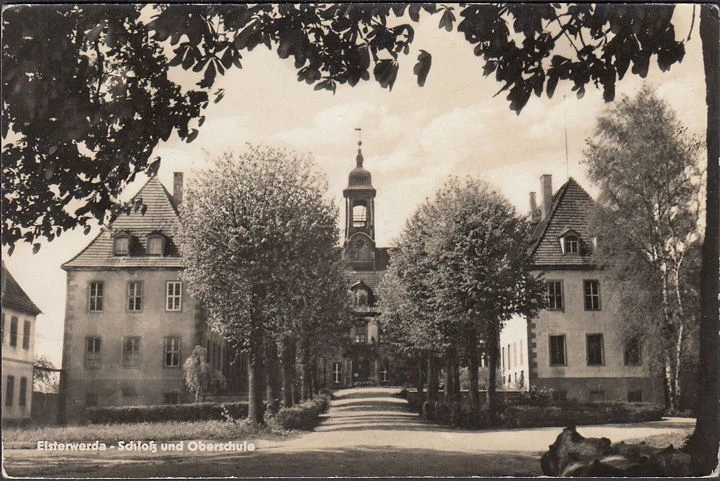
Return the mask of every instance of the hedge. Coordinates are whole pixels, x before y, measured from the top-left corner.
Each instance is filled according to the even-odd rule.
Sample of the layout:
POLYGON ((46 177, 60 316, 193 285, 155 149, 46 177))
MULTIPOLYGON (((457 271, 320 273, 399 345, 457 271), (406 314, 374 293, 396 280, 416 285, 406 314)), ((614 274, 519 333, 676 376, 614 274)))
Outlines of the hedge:
POLYGON ((100 424, 176 421, 220 420, 245 418, 248 414, 248 402, 214 403, 207 403, 134 406, 87 408, 87 410, 91 423, 100 424))
MULTIPOLYGON (((498 406, 494 427, 508 427, 517 428, 524 427, 565 426, 570 424, 585 425, 616 423, 630 423, 660 420, 663 414, 663 407, 655 404, 614 402, 614 403, 580 403, 570 406, 530 406, 526 405, 498 406)), ((421 417, 437 423, 453 427, 472 429, 490 427, 487 405, 480 406, 473 419, 469 403, 465 402, 425 401, 422 406, 421 417)))
POLYGON ((311 430, 318 424, 320 414, 326 411, 332 394, 324 393, 317 396, 312 400, 304 402, 296 406, 280 409, 274 417, 274 422, 284 429, 289 430, 311 430))

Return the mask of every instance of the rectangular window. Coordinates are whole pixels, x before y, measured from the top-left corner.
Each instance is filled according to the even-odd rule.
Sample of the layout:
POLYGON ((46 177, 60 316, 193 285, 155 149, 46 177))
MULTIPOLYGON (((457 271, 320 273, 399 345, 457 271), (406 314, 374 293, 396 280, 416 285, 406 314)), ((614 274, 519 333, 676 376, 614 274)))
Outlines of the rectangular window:
POLYGON ((640 390, 637 390, 633 391, 628 391, 627 396, 628 402, 642 402, 643 400, 643 392, 640 390))
POLYGON ((599 280, 584 280, 584 300, 585 310, 590 311, 596 311, 600 310, 600 305, 599 280))
POLYGON ((590 391, 589 396, 590 403, 591 402, 601 402, 605 401, 605 392, 601 390, 596 390, 594 391, 590 391))
POLYGON ((123 340, 123 368, 140 368, 140 337, 134 336, 132 337, 125 337, 123 340))
POLYGON ((89 289, 89 310, 92 312, 99 312, 103 310, 103 300, 104 286, 103 282, 91 282, 89 289))
POLYGON ((180 337, 166 337, 164 340, 164 367, 180 367, 180 337))
POLYGON ((547 309, 554 310, 563 310, 563 304, 562 281, 558 280, 551 280, 546 283, 547 290, 546 295, 547 309))
POLYGON ((341 383, 342 381, 342 363, 338 362, 334 362, 332 367, 333 381, 335 383, 341 383))
POLYGON ((31 332, 31 325, 32 327, 31 321, 26 320, 24 321, 23 330, 23 341, 22 346, 24 350, 29 350, 30 346, 31 332))
POLYGON ((641 346, 639 340, 636 338, 630 340, 625 343, 624 350, 624 365, 641 365, 641 346))
POLYGON ((384 330, 382 328, 378 327, 378 343, 385 343, 386 341, 384 330))
POLYGON ((6 389, 5 406, 12 406, 14 399, 13 400, 14 394, 14 376, 8 374, 6 385, 6 389))
POLYGON ((367 342, 367 338, 365 334, 356 334, 355 339, 355 343, 358 344, 366 344, 367 342))
POLYGON ((179 393, 175 392, 164 393, 164 403, 167 404, 179 404, 179 402, 180 398, 179 393))
POLYGON ((128 311, 141 311, 142 309, 143 283, 141 282, 134 281, 136 282, 128 282, 128 311))
POLYGON ((589 334, 586 336, 587 354, 587 365, 604 365, 603 339, 603 334, 589 334))
POLYGON ((182 287, 182 283, 179 281, 168 281, 166 285, 166 311, 181 311, 182 287))
POLYGON ((566 253, 578 253, 579 251, 578 240, 578 236, 569 235, 565 237, 565 241, 566 253))
POLYGON ((5 313, 3 313, 1 314, 2 320, 2 325, 0 329, 0 334, 2 342, 3 344, 4 342, 4 336, 6 327, 5 326, 5 313))
POLYGON ((380 374, 380 381, 386 383, 388 382, 388 366, 386 365, 381 369, 380 374))
POLYGON ((519 341, 520 362, 521 366, 523 363, 523 344, 522 340, 519 341))
POLYGON ((553 335, 549 337, 550 341, 550 366, 562 366, 566 365, 565 339, 565 335, 553 335))
POLYGON ((517 343, 513 343, 513 364, 516 368, 518 364, 517 362, 517 358, 518 350, 517 343))
POLYGON ((28 382, 27 377, 21 377, 20 380, 18 403, 19 406, 25 406, 27 399, 27 392, 28 382))
POLYGON ((502 351, 501 368, 503 372, 505 369, 506 364, 505 359, 505 349, 506 348, 502 347, 502 351))
POLYGON ((98 395, 94 393, 86 393, 85 398, 85 406, 88 408, 92 408, 97 406, 98 404, 98 395))
POLYGON ((559 390, 552 390, 552 392, 551 396, 553 401, 563 401, 567 400, 567 391, 559 390))
POLYGON ((9 340, 9 345, 16 348, 18 339, 18 318, 14 316, 11 317, 11 322, 9 340))
POLYGON ((88 369, 99 369, 101 366, 101 338, 97 336, 87 336, 86 339, 85 366, 88 369))

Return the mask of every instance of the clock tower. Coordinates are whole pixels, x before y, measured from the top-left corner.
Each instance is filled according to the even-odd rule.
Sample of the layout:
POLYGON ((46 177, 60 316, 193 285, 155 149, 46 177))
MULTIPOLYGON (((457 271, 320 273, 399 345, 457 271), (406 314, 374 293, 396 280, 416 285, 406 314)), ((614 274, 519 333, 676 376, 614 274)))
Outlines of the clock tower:
POLYGON ((373 270, 375 266, 375 224, 374 201, 376 192, 371 183, 371 173, 362 166, 364 161, 361 149, 362 142, 359 140, 356 161, 356 167, 350 172, 347 188, 343 190, 345 201, 345 237, 343 249, 343 258, 353 270, 373 270))

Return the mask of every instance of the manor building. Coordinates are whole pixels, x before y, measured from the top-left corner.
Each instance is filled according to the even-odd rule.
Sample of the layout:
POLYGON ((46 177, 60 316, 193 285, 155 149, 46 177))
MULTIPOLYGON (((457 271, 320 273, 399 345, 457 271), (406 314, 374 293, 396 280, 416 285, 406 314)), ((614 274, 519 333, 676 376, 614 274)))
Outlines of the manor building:
POLYGON ((230 392, 246 391, 247 378, 239 363, 231 363, 236 356, 221 339, 207 328, 203 308, 187 291, 187 287, 180 277, 184 264, 175 240, 180 228, 179 212, 183 194, 183 174, 175 172, 173 196, 169 194, 156 176, 151 177, 133 198, 142 202, 143 207, 119 216, 78 254, 61 266, 67 273, 67 294, 60 399, 60 422, 86 420, 86 408, 100 406, 163 404, 192 401, 183 383, 183 365, 196 344, 206 346, 210 365, 224 372, 230 392))
POLYGON ((530 193, 531 222, 535 225, 530 252, 534 275, 544 275, 546 287, 546 307, 534 318, 515 317, 504 325, 500 338, 500 360, 499 375, 505 388, 527 389, 531 386, 552 389, 555 398, 573 398, 583 401, 597 401, 664 402, 663 379, 649 367, 649 355, 638 341, 625 342, 620 335, 618 319, 619 300, 610 279, 596 263, 592 255, 597 241, 589 232, 589 218, 593 204, 592 198, 572 177, 553 194, 551 175, 542 175, 541 180, 541 205, 537 205, 535 192, 530 193))
POLYGON ((24 291, 7 269, 3 261, 2 266, 1 288, 2 324, 2 421, 18 421, 29 420, 31 416, 33 380, 33 367, 35 346, 36 316, 42 312, 24 291))

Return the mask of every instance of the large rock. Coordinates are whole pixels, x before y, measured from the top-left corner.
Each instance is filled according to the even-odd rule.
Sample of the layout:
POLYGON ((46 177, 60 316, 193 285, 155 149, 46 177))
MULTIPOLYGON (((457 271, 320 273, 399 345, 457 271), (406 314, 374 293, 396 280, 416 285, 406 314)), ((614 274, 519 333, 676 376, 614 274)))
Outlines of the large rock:
POLYGON ((569 426, 562 431, 540 460, 543 474, 551 476, 574 477, 635 476, 690 476, 690 456, 672 446, 662 449, 648 446, 643 443, 637 445, 627 444, 623 442, 613 445, 608 438, 585 438, 577 432, 575 426, 569 426))

